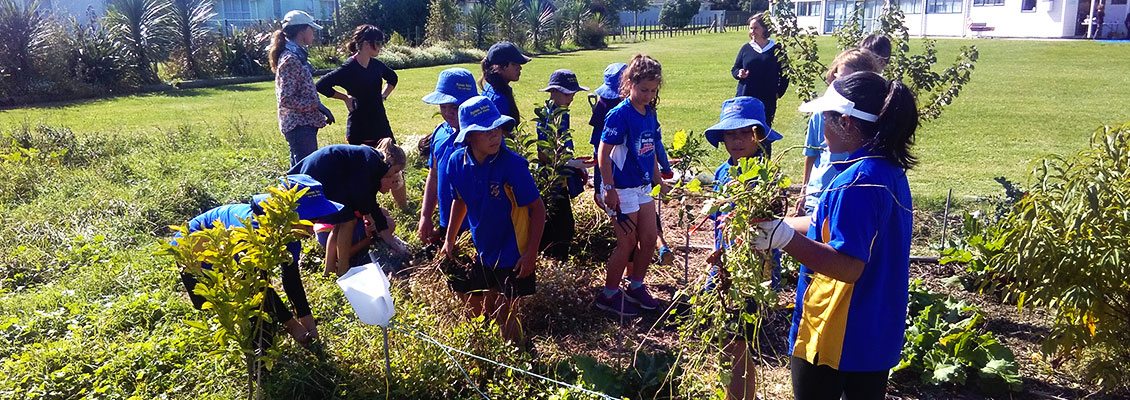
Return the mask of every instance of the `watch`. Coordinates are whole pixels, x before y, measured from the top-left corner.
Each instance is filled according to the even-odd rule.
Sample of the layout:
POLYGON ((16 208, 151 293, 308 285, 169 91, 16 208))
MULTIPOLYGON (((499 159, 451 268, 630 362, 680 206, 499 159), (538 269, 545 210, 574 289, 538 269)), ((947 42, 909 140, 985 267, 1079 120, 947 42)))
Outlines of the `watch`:
POLYGON ((602 190, 606 192, 611 190, 614 189, 613 185, 607 184, 602 184, 601 187, 602 190))

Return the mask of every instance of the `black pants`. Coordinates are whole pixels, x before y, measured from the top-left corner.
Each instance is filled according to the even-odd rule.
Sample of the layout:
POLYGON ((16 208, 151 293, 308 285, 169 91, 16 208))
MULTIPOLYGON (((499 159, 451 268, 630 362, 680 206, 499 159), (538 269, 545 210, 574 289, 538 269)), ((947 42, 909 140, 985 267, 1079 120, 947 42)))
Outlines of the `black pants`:
POLYGON ((803 359, 793 356, 791 360, 791 373, 794 396, 796 400, 869 400, 881 400, 885 398, 889 370, 869 372, 853 372, 839 371, 825 365, 815 365, 803 359))
POLYGON ((547 219, 539 247, 545 255, 560 260, 568 260, 571 245, 575 232, 575 221, 572 208, 571 200, 568 193, 562 193, 548 200, 547 209, 547 219))

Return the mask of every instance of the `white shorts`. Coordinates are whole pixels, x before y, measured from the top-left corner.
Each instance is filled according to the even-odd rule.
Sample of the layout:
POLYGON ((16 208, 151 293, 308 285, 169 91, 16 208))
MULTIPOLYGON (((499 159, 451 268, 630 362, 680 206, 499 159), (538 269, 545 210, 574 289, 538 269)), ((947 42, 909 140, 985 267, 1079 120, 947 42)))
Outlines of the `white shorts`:
MULTIPOLYGON (((649 203, 653 201, 651 195, 652 189, 652 185, 647 184, 630 188, 615 189, 620 201, 620 212, 624 214, 637 213, 640 209, 640 205, 649 203)), ((605 210, 610 215, 615 215, 615 210, 605 210)), ((600 195, 602 203, 604 196, 603 191, 600 195)))

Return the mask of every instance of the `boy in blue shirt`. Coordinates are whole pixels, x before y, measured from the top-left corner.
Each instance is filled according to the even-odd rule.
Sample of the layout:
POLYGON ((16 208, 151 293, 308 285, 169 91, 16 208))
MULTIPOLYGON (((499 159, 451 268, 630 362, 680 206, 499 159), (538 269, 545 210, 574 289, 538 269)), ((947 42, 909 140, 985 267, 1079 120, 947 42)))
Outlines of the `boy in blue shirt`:
MULTIPOLYGON (((561 172, 565 177, 565 187, 560 188, 550 199, 542 199, 548 203, 548 217, 547 224, 555 228, 543 235, 541 245, 545 255, 561 260, 568 259, 570 246, 575 232, 575 227, 571 199, 584 192, 584 170, 565 166, 561 172)), ((547 87, 540 90, 544 92, 549 92, 552 103, 550 113, 561 107, 568 109, 574 99, 576 92, 589 90, 579 85, 576 75, 571 70, 561 69, 552 73, 547 87)), ((559 116, 557 134, 560 135, 570 130, 570 114, 566 111, 559 116)), ((539 122, 537 132, 539 140, 549 140, 549 127, 539 122)), ((549 156, 539 153, 539 161, 549 162, 549 156)), ((573 142, 570 138, 563 146, 573 150, 573 142)))
MULTIPOLYGON (((467 218, 477 254, 466 275, 449 280, 456 291, 470 293, 469 306, 473 314, 491 313, 498 323, 504 338, 520 343, 524 340, 519 323, 518 298, 536 293, 535 265, 547 211, 524 158, 501 146, 502 138, 516 123, 511 117, 501 115, 488 97, 476 96, 463 103, 459 109, 460 130, 455 140, 456 145, 464 145, 453 152, 449 161, 439 173, 440 190, 450 190, 454 196, 447 226, 459 226, 467 218)), ((449 257, 454 254, 458 230, 448 228, 442 252, 449 257)))
MULTIPOLYGON (((439 74, 435 91, 423 97, 423 102, 439 106, 439 110, 444 121, 437 126, 430 139, 427 164, 429 171, 425 186, 418 229, 418 236, 422 243, 437 243, 444 238, 452 199, 450 191, 438 189, 438 174, 456 148, 454 143, 459 125, 458 111, 459 105, 470 98, 478 95, 474 78, 470 71, 463 68, 449 68, 439 74), (439 230, 434 229, 433 213, 438 209, 439 230)), ((463 224, 461 230, 467 229, 467 225, 463 224)))
MULTIPOLYGON (((301 242, 295 241, 287 244, 287 250, 291 253, 292 262, 281 265, 281 278, 283 286, 294 312, 288 309, 273 289, 268 289, 264 294, 265 308, 273 321, 284 325, 296 342, 304 346, 317 337, 316 324, 313 318, 298 268, 298 263, 301 250, 301 242)), ((307 189, 306 193, 299 199, 296 211, 301 219, 310 220, 317 220, 340 211, 344 206, 325 198, 321 184, 308 175, 294 174, 283 179, 284 186, 297 186, 299 190, 307 189)), ((270 194, 260 194, 252 197, 250 204, 236 204, 220 206, 207 211, 191 219, 187 225, 190 233, 212 228, 215 221, 219 221, 227 228, 244 227, 244 223, 239 219, 248 219, 263 213, 259 204, 268 198, 270 194)), ((198 282, 195 276, 183 271, 181 277, 190 299, 196 309, 202 309, 206 301, 203 297, 193 292, 198 282)), ((200 267, 211 270, 211 265, 204 263, 200 267)), ((179 233, 171 242, 174 246, 179 233)))

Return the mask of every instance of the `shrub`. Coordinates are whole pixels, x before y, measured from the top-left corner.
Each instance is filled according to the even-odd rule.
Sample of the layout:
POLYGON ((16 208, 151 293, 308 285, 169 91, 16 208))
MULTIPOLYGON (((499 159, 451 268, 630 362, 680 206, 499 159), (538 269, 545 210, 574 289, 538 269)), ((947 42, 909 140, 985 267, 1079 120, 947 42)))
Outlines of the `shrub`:
POLYGON ((43 50, 49 43, 48 39, 51 33, 49 15, 45 10, 40 10, 38 1, 26 2, 22 5, 13 0, 0 0, 0 76, 5 77, 4 82, 8 82, 10 77, 12 82, 23 83, 35 73, 32 68, 33 58, 43 50))
POLYGON ((71 20, 71 47, 73 52, 72 67, 75 77, 82 82, 113 92, 118 90, 136 86, 136 78, 135 71, 126 67, 127 61, 122 57, 108 31, 92 17, 86 26, 82 26, 77 20, 71 20))
POLYGON ((660 22, 663 26, 668 27, 681 28, 686 26, 694 15, 697 14, 701 4, 699 0, 666 0, 663 4, 660 11, 660 22))
POLYGON ((461 15, 461 11, 456 4, 454 0, 432 0, 429 4, 429 11, 425 29, 426 33, 426 43, 433 44, 444 42, 452 41, 456 39, 456 29, 461 15))
POLYGON ((598 14, 592 18, 586 19, 575 33, 575 43, 579 46, 586 48, 601 48, 606 47, 605 39, 608 34, 603 17, 598 14))
POLYGON ((234 76, 252 76, 269 74, 267 54, 266 49, 270 41, 272 30, 272 25, 261 24, 240 30, 235 28, 229 33, 225 35, 219 40, 217 49, 212 55, 215 68, 222 73, 234 76))

